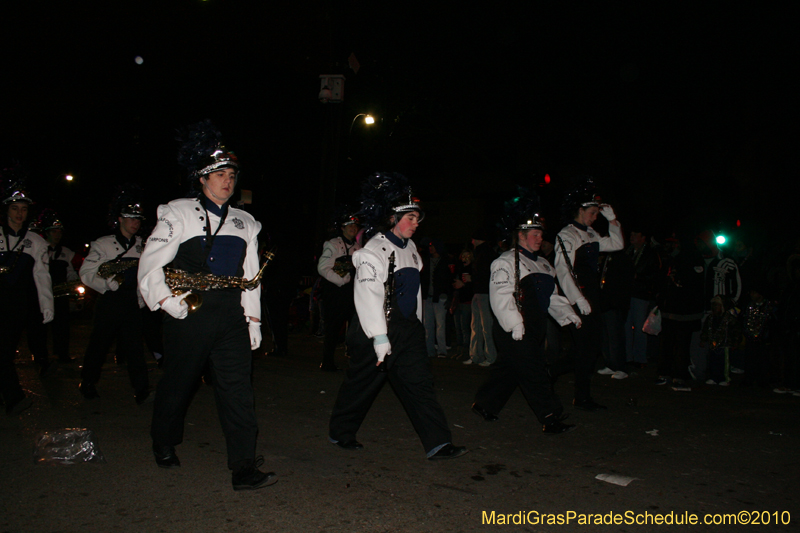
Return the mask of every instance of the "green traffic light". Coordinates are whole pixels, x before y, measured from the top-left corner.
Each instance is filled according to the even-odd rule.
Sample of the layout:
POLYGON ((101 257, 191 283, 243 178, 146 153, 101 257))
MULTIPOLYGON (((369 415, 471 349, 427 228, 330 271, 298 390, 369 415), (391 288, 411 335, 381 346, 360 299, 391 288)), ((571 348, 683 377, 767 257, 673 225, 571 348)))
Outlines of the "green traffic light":
POLYGON ((716 243, 719 245, 723 245, 725 244, 727 240, 725 236, 721 235, 720 235, 716 237, 716 243))

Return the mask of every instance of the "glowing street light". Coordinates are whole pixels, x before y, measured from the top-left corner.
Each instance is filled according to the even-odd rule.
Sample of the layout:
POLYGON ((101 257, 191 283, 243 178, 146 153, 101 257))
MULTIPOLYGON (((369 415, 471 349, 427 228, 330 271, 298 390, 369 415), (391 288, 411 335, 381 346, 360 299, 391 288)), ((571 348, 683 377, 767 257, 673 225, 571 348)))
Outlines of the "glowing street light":
POLYGON ((74 177, 72 175, 68 174, 66 175, 65 176, 65 180, 69 182, 73 181, 74 179, 74 177))

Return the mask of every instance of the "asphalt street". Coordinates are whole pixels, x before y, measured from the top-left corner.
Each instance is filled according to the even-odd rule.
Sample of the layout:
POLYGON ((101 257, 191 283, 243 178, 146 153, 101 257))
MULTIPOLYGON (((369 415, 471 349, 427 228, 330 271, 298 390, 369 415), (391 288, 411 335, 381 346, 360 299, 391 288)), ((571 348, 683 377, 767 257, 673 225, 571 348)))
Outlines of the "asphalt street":
MULTIPOLYGON (((565 407, 577 429, 567 434, 546 437, 519 391, 492 424, 470 412, 471 399, 489 370, 450 359, 431 360, 438 397, 449 419, 455 444, 469 446, 469 454, 451 461, 429 462, 392 388, 385 386, 358 434, 365 450, 350 453, 327 442, 327 423, 343 373, 320 372, 321 342, 303 331, 291 334, 289 357, 260 356, 254 360, 256 407, 260 428, 258 451, 265 458, 264 468, 279 475, 277 484, 254 492, 233 492, 226 464, 225 446, 210 386, 200 386, 188 413, 185 440, 178 448, 182 468, 166 470, 156 467, 150 448, 149 427, 152 405, 136 406, 126 372, 110 356, 98 387, 100 399, 85 401, 77 390, 80 363, 91 323, 86 317, 74 322, 73 362, 40 379, 24 344, 16 364, 25 390, 34 398, 34 406, 17 417, 0 416, 0 449, 2 464, 0 532, 456 532, 501 530, 638 532, 689 528, 673 523, 697 518, 693 531, 745 531, 742 526, 704 525, 702 521, 747 520, 766 532, 797 530, 800 508, 794 493, 800 474, 798 455, 800 397, 774 394, 771 389, 701 385, 686 393, 654 385, 654 369, 647 368, 622 381, 599 375, 593 378, 594 398, 610 409, 592 414, 565 407), (105 462, 64 465, 35 463, 34 445, 37 434, 81 427, 92 430, 105 462), (626 486, 597 478, 610 476, 626 486), (652 525, 660 518, 674 525, 652 525)), ((555 387, 565 405, 570 401, 571 379, 565 375, 555 387)), ((148 355, 152 385, 161 375, 148 355)), ((339 366, 347 365, 343 347, 336 353, 339 366)))

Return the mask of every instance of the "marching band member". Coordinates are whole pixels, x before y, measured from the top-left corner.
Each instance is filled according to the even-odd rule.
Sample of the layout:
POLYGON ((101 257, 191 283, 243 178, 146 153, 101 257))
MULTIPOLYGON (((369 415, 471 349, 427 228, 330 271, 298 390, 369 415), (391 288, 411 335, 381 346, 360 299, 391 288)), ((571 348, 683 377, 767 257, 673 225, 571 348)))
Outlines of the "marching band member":
POLYGON ((22 392, 14 363, 17 345, 31 308, 36 305, 34 295, 38 293, 38 308, 45 324, 52 321, 54 314, 52 287, 48 266, 47 244, 39 235, 28 231, 27 220, 29 206, 33 203, 25 190, 21 178, 16 177, 17 169, 4 169, 3 174, 8 178, 2 200, 0 236, 0 320, 0 390, 8 415, 16 416, 31 406, 33 401, 22 392))
MULTIPOLYGON (((559 284, 570 303, 578 309, 582 317, 582 328, 569 327, 574 342, 572 368, 575 378, 575 393, 573 405, 582 410, 595 411, 607 408, 591 399, 590 383, 597 357, 601 352, 602 332, 602 317, 592 309, 598 306, 601 287, 601 275, 599 263, 599 253, 621 250, 624 245, 620 224, 612 208, 606 204, 600 204, 593 181, 588 178, 582 185, 569 192, 562 203, 566 216, 572 221, 558 233, 555 245, 555 267, 559 284), (601 238, 592 227, 599 213, 609 221, 609 235, 601 238)), ((551 371, 555 377, 566 370, 554 364, 551 371)))
POLYGON ((320 368, 324 371, 334 371, 338 370, 335 364, 334 355, 342 327, 352 316, 355 311, 353 300, 353 284, 354 270, 351 256, 362 247, 355 239, 360 229, 359 218, 349 213, 337 217, 338 235, 325 242, 317 267, 318 273, 322 276, 323 316, 325 327, 325 336, 322 361, 320 368))
POLYGON ((164 374, 157 387, 151 430, 155 459, 158 466, 166 468, 181 466, 174 447, 183 441, 185 417, 192 395, 206 365, 210 365, 220 421, 227 442, 228 462, 234 490, 258 489, 275 483, 278 479, 273 472, 265 473, 259 470, 264 458, 255 456, 258 431, 251 380, 251 349, 257 349, 261 342, 260 319, 260 289, 220 288, 202 292, 203 305, 190 314, 186 299, 192 292, 174 295, 167 284, 163 266, 182 270, 187 280, 201 280, 213 277, 243 277, 253 280, 259 271, 257 238, 262 226, 248 213, 229 204, 237 182, 239 165, 237 157, 220 144, 218 133, 207 120, 186 131, 179 160, 188 170, 197 193, 195 197, 179 199, 158 207, 158 222, 149 238, 139 266, 139 278, 143 297, 151 310, 164 309, 164 374))
POLYGON ((364 448, 356 439, 356 434, 374 400, 388 379, 401 401, 422 443, 428 459, 434 460, 459 457, 467 452, 466 447, 453 445, 447 420, 437 400, 429 367, 422 316, 420 281, 421 259, 411 238, 424 214, 402 175, 376 173, 364 185, 364 196, 360 214, 371 229, 378 225, 389 228, 374 236, 352 258, 356 268, 354 299, 356 311, 347 332, 348 351, 351 357, 345 379, 338 394, 329 425, 329 440, 347 450, 358 450, 364 448))
POLYGON ((563 408, 550 383, 543 345, 547 330, 548 313, 562 326, 572 324, 579 328, 582 322, 565 298, 558 293, 555 282, 555 271, 545 259, 539 256, 543 233, 543 221, 539 214, 539 201, 535 194, 522 188, 516 198, 506 203, 503 224, 512 241, 513 248, 505 252, 491 264, 490 301, 492 310, 496 318, 493 335, 498 355, 489 377, 477 392, 472 410, 488 421, 493 421, 518 385, 546 434, 559 434, 572 430, 574 425, 563 424, 563 408))
POLYGON ((137 234, 145 217, 143 209, 139 202, 140 190, 136 185, 122 185, 111 204, 110 221, 115 230, 113 234, 101 237, 91 243, 89 252, 80 269, 80 278, 83 283, 99 293, 94 310, 93 328, 85 354, 79 389, 85 399, 91 400, 99 397, 96 386, 99 381, 106 356, 115 340, 118 357, 125 360, 136 403, 140 406, 150 399, 151 391, 143 352, 141 303, 136 274, 136 268, 143 249, 142 240, 137 234))

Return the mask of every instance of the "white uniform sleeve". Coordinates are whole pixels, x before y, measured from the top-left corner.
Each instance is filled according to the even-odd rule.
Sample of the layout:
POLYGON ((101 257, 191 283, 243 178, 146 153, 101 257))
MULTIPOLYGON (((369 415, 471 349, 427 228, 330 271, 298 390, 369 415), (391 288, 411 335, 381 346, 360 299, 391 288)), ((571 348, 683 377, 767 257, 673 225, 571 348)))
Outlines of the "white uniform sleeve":
POLYGON ((337 249, 334 240, 325 241, 322 253, 318 262, 317 269, 318 273, 324 278, 339 287, 345 285, 345 279, 337 274, 333 269, 337 255, 337 249))
POLYGON ((49 271, 49 257, 46 244, 42 243, 41 245, 34 245, 31 250, 34 255, 33 275, 38 294, 40 310, 43 314, 47 310, 54 311, 54 305, 52 283, 51 277, 49 271))
POLYGON ((489 293, 491 308, 498 320, 499 325, 507 332, 511 332, 516 325, 523 323, 523 318, 518 309, 514 297, 514 264, 505 257, 500 257, 491 263, 491 275, 489 287, 489 293))
POLYGON ((354 264, 356 268, 356 278, 354 284, 354 301, 360 324, 367 338, 373 338, 377 335, 387 335, 387 325, 384 312, 384 304, 385 294, 384 285, 387 275, 387 266, 386 259, 368 249, 363 249, 356 252, 353 257, 354 264))
POLYGON ((609 235, 604 237, 599 240, 599 250, 602 252, 609 252, 622 250, 624 246, 624 242, 620 225, 608 224, 609 231, 609 235))
POLYGON ((105 279, 96 275, 100 265, 109 260, 104 249, 103 243, 99 241, 94 241, 90 243, 90 249, 80 269, 80 276, 81 280, 85 285, 101 294, 105 293, 108 289, 105 279))
POLYGON ((558 293, 558 288, 554 286, 554 290, 551 296, 548 310, 550 315, 551 315, 561 327, 575 322, 571 320, 567 317, 574 316, 577 318, 575 311, 566 298, 558 293))
MULTIPOLYGON (((258 252, 258 236, 263 226, 258 222, 254 220, 248 236, 249 241, 247 245, 246 254, 243 267, 244 269, 244 278, 251 281, 256 275, 260 268, 258 252)), ((253 290, 245 290, 242 292, 241 303, 244 310, 244 315, 261 320, 261 284, 253 290)))
POLYGON ((63 248, 63 251, 67 265, 67 282, 72 282, 77 281, 80 279, 73 265, 73 261, 75 253, 69 249, 63 248))
POLYGON ((139 261, 138 274, 139 289, 146 305, 153 311, 160 309, 160 301, 173 294, 166 283, 163 268, 173 260, 181 243, 184 226, 183 219, 175 208, 169 205, 160 205, 157 211, 158 221, 145 246, 139 261))
POLYGON ((576 239, 572 232, 565 229, 558 234, 555 245, 555 267, 558 280, 569 302, 573 304, 583 296, 580 290, 577 286, 571 272, 571 266, 574 265, 574 258, 576 246, 576 239), (566 249, 566 259, 564 255, 564 249, 566 249), (562 240, 564 247, 562 249, 562 240), (569 262, 567 263, 567 257, 569 262))

